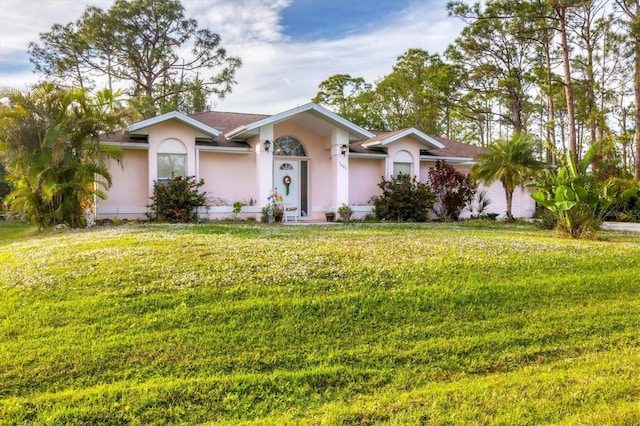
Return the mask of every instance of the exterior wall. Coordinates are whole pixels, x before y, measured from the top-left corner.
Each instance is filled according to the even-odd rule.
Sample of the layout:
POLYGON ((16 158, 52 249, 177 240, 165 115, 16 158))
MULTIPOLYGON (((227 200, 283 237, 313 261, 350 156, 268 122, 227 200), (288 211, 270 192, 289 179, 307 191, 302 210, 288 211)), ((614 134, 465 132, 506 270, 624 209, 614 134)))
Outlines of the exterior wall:
POLYGON ((349 158, 349 204, 354 211, 354 218, 360 218, 373 210, 370 201, 373 196, 381 195, 381 190, 378 185, 385 173, 385 159, 349 158))
POLYGON ((255 204, 258 198, 256 183, 255 153, 245 154, 234 154, 200 151, 199 156, 199 178, 204 179, 205 184, 202 189, 219 204, 232 206, 237 200, 248 205, 251 199, 255 204))
POLYGON ((181 142, 185 145, 187 152, 187 176, 196 176, 195 130, 190 127, 176 120, 170 120, 150 127, 148 139, 149 144, 148 157, 149 166, 148 171, 148 194, 150 197, 153 193, 153 183, 157 178, 157 156, 159 147, 166 139, 175 139, 181 142))
POLYGON ((107 199, 97 201, 98 215, 97 219, 109 218, 130 219, 145 218, 146 207, 149 203, 148 184, 148 153, 146 149, 123 149, 121 165, 112 160, 109 164, 109 170, 112 180, 112 186, 107 192, 107 199))

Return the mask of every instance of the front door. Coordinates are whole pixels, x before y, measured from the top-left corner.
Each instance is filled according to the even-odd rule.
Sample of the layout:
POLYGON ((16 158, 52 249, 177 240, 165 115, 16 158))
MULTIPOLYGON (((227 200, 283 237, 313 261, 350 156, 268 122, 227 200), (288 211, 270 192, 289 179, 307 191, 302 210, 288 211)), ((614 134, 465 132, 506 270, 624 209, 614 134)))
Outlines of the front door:
POLYGON ((297 208, 300 215, 301 201, 301 186, 300 160, 288 160, 274 160, 274 180, 273 187, 283 196, 285 204, 289 208, 297 208))

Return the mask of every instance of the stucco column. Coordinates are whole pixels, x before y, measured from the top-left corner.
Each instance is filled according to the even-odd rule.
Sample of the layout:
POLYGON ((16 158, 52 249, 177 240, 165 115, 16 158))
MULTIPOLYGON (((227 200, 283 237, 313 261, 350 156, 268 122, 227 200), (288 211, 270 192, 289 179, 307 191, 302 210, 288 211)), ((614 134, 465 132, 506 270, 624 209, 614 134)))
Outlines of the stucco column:
POLYGON ((256 156, 256 161, 258 196, 257 205, 262 206, 267 205, 267 198, 273 186, 273 160, 274 140, 273 125, 269 125, 260 128, 260 133, 258 139, 255 144, 254 148, 256 156), (270 147, 268 152, 264 149, 267 139, 270 143, 270 147))
POLYGON ((349 173, 348 150, 343 156, 341 149, 343 145, 349 146, 348 133, 340 129, 333 129, 331 135, 331 158, 333 182, 332 195, 332 199, 333 209, 337 209, 340 205, 349 203, 349 173))

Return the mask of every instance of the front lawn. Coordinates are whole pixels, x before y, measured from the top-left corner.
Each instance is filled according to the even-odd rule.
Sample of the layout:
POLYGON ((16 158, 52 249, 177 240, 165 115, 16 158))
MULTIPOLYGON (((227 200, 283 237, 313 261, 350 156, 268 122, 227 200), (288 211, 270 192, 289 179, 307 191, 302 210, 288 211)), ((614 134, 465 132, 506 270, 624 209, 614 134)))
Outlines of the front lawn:
POLYGON ((466 224, 290 226, 244 225, 135 225, 41 234, 24 225, 0 223, 0 418, 8 424, 478 424, 640 424, 640 235, 606 232, 600 241, 565 240, 528 226, 477 225, 466 224))

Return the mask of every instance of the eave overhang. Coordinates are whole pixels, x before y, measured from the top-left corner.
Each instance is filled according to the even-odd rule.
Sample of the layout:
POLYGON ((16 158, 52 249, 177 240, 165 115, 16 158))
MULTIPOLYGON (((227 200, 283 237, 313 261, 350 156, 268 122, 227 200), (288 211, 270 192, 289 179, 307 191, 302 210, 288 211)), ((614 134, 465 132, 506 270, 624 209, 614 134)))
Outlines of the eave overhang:
POLYGON ((324 108, 314 103, 309 103, 261 120, 245 125, 239 127, 225 134, 225 137, 230 140, 235 139, 246 139, 252 136, 258 135, 261 127, 270 125, 274 125, 280 122, 301 116, 307 115, 324 121, 335 127, 339 128, 348 133, 350 140, 354 140, 370 139, 376 135, 360 127, 324 108))
POLYGON ((126 128, 125 133, 132 135, 148 135, 150 127, 169 120, 176 120, 196 130, 196 137, 201 138, 209 138, 213 139, 221 134, 220 131, 201 122, 176 111, 171 112, 154 117, 132 124, 126 128))

